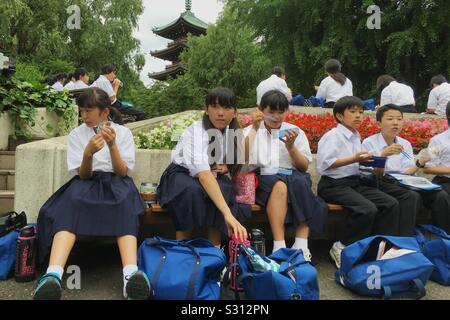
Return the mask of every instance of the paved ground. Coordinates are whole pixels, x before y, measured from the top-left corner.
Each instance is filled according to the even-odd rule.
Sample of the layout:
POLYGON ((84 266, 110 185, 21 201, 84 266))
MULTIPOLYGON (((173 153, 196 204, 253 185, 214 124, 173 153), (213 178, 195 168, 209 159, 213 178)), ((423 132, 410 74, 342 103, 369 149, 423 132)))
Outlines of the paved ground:
MULTIPOLYGON (((63 299, 78 300, 101 300, 122 299, 122 273, 119 255, 116 245, 109 243, 84 243, 77 244, 70 259, 69 264, 77 264, 81 269, 81 290, 64 290, 63 299)), ((329 260, 328 255, 329 241, 316 240, 311 242, 311 247, 313 256, 319 275, 320 297, 325 300, 349 300, 364 299, 339 286, 334 280, 335 267, 329 260)), ((34 282, 22 284, 17 283, 12 279, 7 281, 0 281, 0 300, 7 299, 31 299, 34 288, 34 282)), ((427 295, 424 299, 443 300, 450 300, 450 287, 441 286, 431 281, 426 285, 427 295)))

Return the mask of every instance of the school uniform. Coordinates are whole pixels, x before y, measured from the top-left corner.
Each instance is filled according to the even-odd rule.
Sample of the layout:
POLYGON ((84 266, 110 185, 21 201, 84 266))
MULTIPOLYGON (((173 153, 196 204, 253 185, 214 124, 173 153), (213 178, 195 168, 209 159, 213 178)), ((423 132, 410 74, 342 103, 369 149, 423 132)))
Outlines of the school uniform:
MULTIPOLYGON (((415 233, 416 217, 424 205, 431 210, 433 216, 437 215, 441 212, 441 208, 446 208, 450 211, 450 203, 447 195, 444 191, 436 192, 418 192, 399 185, 394 181, 386 176, 379 181, 379 189, 387 194, 391 195, 399 201, 400 205, 400 228, 399 233, 403 236, 413 236, 415 233)), ((416 166, 414 159, 413 149, 410 142, 398 136, 397 136, 394 143, 402 145, 404 151, 408 156, 401 153, 387 157, 385 169, 386 173, 395 172, 400 173, 404 173, 410 168, 416 166)), ((388 145, 380 132, 365 139, 362 145, 362 149, 372 153, 377 156, 381 156, 382 151, 389 146, 388 145)))
MULTIPOLYGON (((231 163, 231 159, 227 159, 226 154, 228 144, 226 143, 230 130, 226 129, 222 132, 216 129, 206 131, 203 126, 203 121, 199 120, 193 124, 184 131, 172 155, 172 162, 161 176, 160 183, 157 190, 158 200, 162 207, 168 210, 172 218, 177 231, 188 231, 196 227, 213 227, 227 236, 228 232, 223 215, 208 196, 198 178, 198 172, 210 171, 214 164, 231 163), (213 139, 207 133, 214 132, 214 144, 209 144, 213 139)), ((230 178, 226 175, 218 175, 214 173, 223 196, 233 215, 242 222, 251 216, 251 207, 247 205, 240 205, 236 203, 236 195, 230 178)))
POLYGON ((71 81, 67 83, 64 87, 64 89, 66 89, 70 91, 75 89, 75 82, 71 81))
POLYGON ((413 89, 409 86, 396 81, 392 81, 387 87, 382 90, 381 96, 380 105, 384 106, 388 104, 393 104, 399 106, 403 113, 417 113, 415 106, 415 102, 414 93, 413 89))
MULTIPOLYGON (((67 149, 67 161, 69 173, 74 177, 51 196, 40 210, 38 218, 39 241, 41 262, 45 257, 51 245, 53 236, 60 231, 67 231, 78 235, 101 236, 121 236, 130 235, 137 236, 139 228, 139 216, 144 213, 145 205, 132 179, 128 176, 122 177, 114 173, 109 149, 105 142, 104 147, 93 156, 92 170, 93 174, 90 179, 82 180, 77 173, 82 161, 85 147, 95 134, 94 130, 83 124, 71 131, 67 149)), ((135 163, 135 148, 132 133, 128 128, 112 123, 112 127, 116 133, 116 143, 121 156, 129 171, 133 170, 135 163)))
MULTIPOLYGON (((259 185, 256 191, 256 203, 262 206, 266 207, 271 193, 275 184, 280 181, 286 184, 288 191, 288 210, 285 221, 285 225, 292 225, 297 226, 302 223, 307 223, 309 227, 320 233, 323 233, 328 211, 327 204, 313 193, 311 188, 312 184, 310 176, 307 172, 302 172, 298 170, 293 166, 291 158, 285 144, 278 137, 278 130, 272 130, 271 134, 267 129, 263 123, 257 131, 249 159, 249 170, 257 174, 259 185), (266 174, 264 169, 288 169, 292 170, 292 175, 280 174, 266 174)), ((294 147, 311 162, 312 156, 308 140, 304 132, 301 129, 294 143, 294 147)), ((283 121, 280 130, 299 128, 283 121)), ((244 129, 244 136, 248 136, 252 131, 252 125, 244 129)))
POLYGON ((325 101, 325 107, 329 108, 333 108, 336 101, 343 97, 348 96, 353 96, 353 86, 351 81, 348 77, 344 85, 342 85, 338 82, 334 80, 330 75, 321 81, 318 91, 317 90, 316 98, 323 98, 325 101))
POLYGON ((448 103, 450 100, 450 83, 442 83, 442 84, 438 86, 431 90, 428 101, 427 106, 430 110, 431 109, 435 110, 435 113, 441 116, 445 116, 446 114, 446 107, 448 103))
MULTIPOLYGON (((436 158, 429 161, 426 165, 426 167, 450 167, 450 128, 444 132, 431 138, 429 143, 428 148, 434 147, 439 149, 439 156, 436 158)), ((445 230, 450 234, 450 210, 446 210, 442 209, 440 216, 433 216, 433 223, 437 226, 445 230)), ((445 192, 450 196, 450 175, 440 175, 435 177, 431 182, 441 185, 445 192)))
POLYGON ((399 230, 399 204, 396 199, 375 188, 362 185, 360 181, 359 164, 355 163, 338 168, 330 169, 336 160, 349 157, 362 150, 359 132, 354 132, 339 123, 338 126, 324 135, 318 143, 317 168, 321 177, 318 187, 318 194, 328 203, 340 204, 349 211, 345 224, 344 237, 341 241, 345 246, 372 235, 380 234, 391 235, 397 235, 399 230))
POLYGON ((86 83, 81 80, 77 80, 74 84, 72 91, 73 90, 78 90, 85 89, 89 87, 86 83))
POLYGON ((54 83, 51 87, 55 90, 59 92, 64 90, 64 86, 58 81, 54 83))
POLYGON ((277 90, 283 93, 289 101, 292 99, 292 94, 285 80, 273 74, 268 78, 260 83, 257 88, 257 105, 260 105, 261 99, 264 94, 271 90, 277 90))
MULTIPOLYGON (((107 93, 110 98, 114 96, 116 96, 116 92, 114 90, 110 81, 104 75, 100 75, 97 80, 96 80, 92 83, 90 87, 95 87, 99 88, 103 90, 107 93)), ((115 103, 117 99, 116 99, 111 103, 113 104, 115 103)))

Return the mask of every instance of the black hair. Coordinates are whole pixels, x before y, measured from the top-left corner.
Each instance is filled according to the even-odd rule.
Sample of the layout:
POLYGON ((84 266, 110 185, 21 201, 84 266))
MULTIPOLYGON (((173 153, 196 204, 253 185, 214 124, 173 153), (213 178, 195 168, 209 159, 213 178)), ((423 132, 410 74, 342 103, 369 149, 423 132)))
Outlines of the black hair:
POLYGON ((329 73, 332 78, 337 82, 343 86, 346 82, 347 81, 347 77, 341 72, 341 64, 338 60, 334 59, 329 59, 325 64, 325 69, 327 73, 329 73))
POLYGON ((277 76, 281 78, 284 74, 285 76, 285 71, 282 67, 276 66, 272 69, 272 74, 277 76))
POLYGON ((55 82, 58 81, 63 80, 67 78, 67 74, 65 73, 60 73, 56 75, 55 78, 55 82))
POLYGON ((270 90, 263 95, 259 106, 260 110, 264 110, 265 108, 269 107, 271 111, 279 111, 283 112, 288 110, 289 106, 289 102, 285 95, 281 92, 277 90, 270 90))
POLYGON ((70 79, 74 78, 74 73, 69 73, 67 77, 67 79, 72 80, 70 79))
POLYGON ((450 127, 450 101, 449 101, 446 108, 446 112, 447 120, 450 127))
POLYGON ((403 118, 403 113, 400 107, 394 104, 388 104, 379 108, 376 113, 376 119, 377 121, 381 122, 382 118, 387 111, 391 110, 395 110, 400 112, 403 118))
POLYGON ((81 77, 87 74, 87 71, 83 68, 77 68, 74 73, 74 76, 77 81, 80 80, 81 77))
POLYGON ((117 70, 115 66, 110 64, 108 65, 106 65, 101 68, 101 73, 102 75, 106 75, 116 71, 117 70))
MULTIPOLYGON (((208 93, 205 99, 205 107, 219 105, 226 108, 232 108, 237 110, 237 100, 235 95, 233 91, 228 88, 222 87, 216 87, 208 93)), ((241 171, 242 165, 238 165, 238 153, 237 151, 239 146, 243 145, 243 141, 237 141, 237 136, 234 142, 234 158, 233 164, 227 164, 228 168, 232 177, 241 171)), ((208 115, 204 113, 202 121, 203 127, 206 131, 207 130, 215 128, 208 115)), ((231 130, 235 130, 242 129, 236 116, 230 123, 228 127, 231 130)), ((209 144, 213 143, 212 138, 209 143, 209 144)))
POLYGON ((433 87, 434 84, 439 85, 440 85, 447 82, 447 79, 442 75, 435 75, 437 76, 432 77, 430 81, 430 87, 433 87))
POLYGON ((349 109, 356 106, 357 107, 361 107, 359 108, 363 109, 364 102, 359 98, 354 96, 346 96, 339 99, 338 100, 335 104, 333 108, 333 114, 335 119, 339 124, 340 122, 337 117, 337 114, 341 114, 344 115, 345 110, 349 109))
POLYGON ((76 97, 76 102, 79 108, 98 108, 102 111, 108 108, 110 111, 110 116, 112 121, 119 124, 123 124, 122 116, 115 108, 111 106, 111 101, 107 93, 103 90, 99 88, 95 87, 91 87, 84 90, 81 94, 76 97))
POLYGON ((396 79, 390 75, 385 74, 378 77, 376 85, 376 89, 379 94, 383 93, 382 92, 391 82, 396 81, 396 79))

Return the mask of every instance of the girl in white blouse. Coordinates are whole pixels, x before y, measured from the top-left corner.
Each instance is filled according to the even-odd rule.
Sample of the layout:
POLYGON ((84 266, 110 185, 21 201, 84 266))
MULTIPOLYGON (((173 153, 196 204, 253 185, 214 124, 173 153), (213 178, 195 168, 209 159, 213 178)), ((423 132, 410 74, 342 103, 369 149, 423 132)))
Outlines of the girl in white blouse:
POLYGON ((137 269, 137 236, 139 228, 139 216, 143 214, 145 209, 144 204, 132 179, 126 175, 134 168, 135 160, 134 140, 131 131, 127 128, 112 122, 116 119, 110 108, 110 100, 107 93, 97 88, 89 88, 78 97, 77 101, 84 123, 70 132, 67 153, 68 170, 74 177, 51 196, 39 211, 38 224, 39 239, 41 262, 46 256, 51 246, 49 266, 45 275, 38 281, 34 298, 40 300, 53 300, 61 298, 61 280, 65 265, 78 235, 101 236, 116 236, 122 261, 124 278, 124 297, 131 299, 147 299, 150 295, 150 285, 146 275, 137 269))

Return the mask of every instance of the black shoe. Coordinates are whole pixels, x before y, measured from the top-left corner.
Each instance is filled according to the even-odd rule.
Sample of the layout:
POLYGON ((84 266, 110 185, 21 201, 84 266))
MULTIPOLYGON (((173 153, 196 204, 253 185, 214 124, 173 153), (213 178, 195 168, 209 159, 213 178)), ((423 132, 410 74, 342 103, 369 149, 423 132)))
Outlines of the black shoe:
POLYGON ((62 292, 61 284, 61 280, 59 278, 57 274, 51 273, 47 273, 40 278, 37 284, 34 295, 33 300, 60 300, 62 292))
POLYGON ((146 300, 150 299, 152 295, 150 282, 144 272, 140 271, 135 271, 130 277, 126 285, 126 291, 128 300, 146 300))

